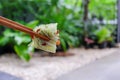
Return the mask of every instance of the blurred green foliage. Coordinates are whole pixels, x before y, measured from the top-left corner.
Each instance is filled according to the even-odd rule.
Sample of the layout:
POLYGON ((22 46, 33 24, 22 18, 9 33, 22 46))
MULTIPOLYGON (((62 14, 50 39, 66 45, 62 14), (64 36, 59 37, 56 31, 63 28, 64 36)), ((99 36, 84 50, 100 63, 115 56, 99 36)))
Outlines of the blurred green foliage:
POLYGON ((102 28, 95 31, 95 35, 96 35, 98 39, 98 43, 104 43, 102 42, 106 41, 111 38, 111 31, 105 27, 102 27, 102 28))
POLYGON ((101 17, 107 20, 115 20, 113 19, 117 18, 117 12, 116 14, 117 8, 117 0, 92 0, 89 5, 90 14, 92 15, 96 15, 99 19, 101 17))
MULTIPOLYGON (((83 44, 84 30, 84 25, 82 20, 84 15, 83 12, 84 11, 83 8, 82 0, 0 0, 0 15, 18 22, 23 24, 32 29, 36 26, 40 24, 52 23, 57 22, 58 24, 58 28, 60 31, 60 37, 61 45, 64 51, 68 50, 67 49, 67 46, 72 47, 77 47, 83 44)), ((12 44, 12 46, 17 54, 21 57, 20 58, 26 61, 29 61, 31 57, 30 57, 29 53, 34 52, 34 49, 27 46, 31 40, 29 36, 24 33, 17 31, 12 30, 7 28, 5 28, 5 29, 1 35, 0 36, 0 46, 4 46, 7 44, 12 44)), ((115 12, 117 11, 116 6, 116 0, 91 0, 89 6, 89 10, 90 18, 91 20, 91 16, 95 14, 96 18, 102 17, 104 19, 109 20, 113 20, 117 17, 115 12)), ((93 32, 99 28, 95 27, 98 25, 89 24, 88 27, 88 34, 90 35, 94 34, 93 32)), ((110 31, 112 31, 111 29, 110 31)), ((99 33, 98 34, 99 36, 99 33)))

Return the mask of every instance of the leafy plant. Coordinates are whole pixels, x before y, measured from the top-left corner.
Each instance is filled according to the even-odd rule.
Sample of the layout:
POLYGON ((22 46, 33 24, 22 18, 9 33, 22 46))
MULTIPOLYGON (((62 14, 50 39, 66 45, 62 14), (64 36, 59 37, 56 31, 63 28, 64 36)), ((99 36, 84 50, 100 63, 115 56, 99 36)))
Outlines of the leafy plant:
POLYGON ((60 37, 61 45, 64 51, 66 51, 68 46, 70 47, 74 47, 79 46, 80 42, 78 37, 73 36, 65 32, 61 32, 60 35, 60 37))
POLYGON ((108 40, 112 40, 111 33, 111 31, 105 27, 102 27, 102 28, 96 31, 95 30, 95 34, 98 39, 98 43, 100 43, 104 42, 108 40))
MULTIPOLYGON (((70 47, 77 47, 83 44, 84 39, 84 37, 90 37, 90 39, 94 40, 97 38, 92 35, 96 35, 99 40, 98 42, 100 43, 107 40, 111 41, 114 40, 113 37, 115 33, 115 32, 112 26, 106 26, 106 28, 104 28, 98 29, 98 25, 93 25, 92 22, 88 21, 88 23, 83 22, 84 11, 83 2, 82 0, 11 0, 13 1, 5 0, 0 0, 0 15, 1 15, 10 19, 21 23, 32 29, 40 24, 52 23, 57 22, 58 24, 58 28, 60 31, 60 37, 61 45, 64 51, 65 51, 70 47), (111 34, 112 36, 112 37, 110 36, 111 34), (87 24, 87 28, 86 26, 87 24)), ((29 53, 30 53, 34 51, 34 49, 31 49, 31 52, 30 51, 28 46, 27 46, 31 40, 29 36, 24 33, 20 33, 19 31, 15 31, 7 28, 4 28, 5 31, 3 31, 4 30, 0 28, 1 34, 2 30, 3 32, 0 36, 0 46, 5 46, 8 44, 12 45, 12 46, 17 54, 24 60, 29 61, 30 59, 31 58, 29 53)), ((113 20, 117 17, 115 12, 117 11, 116 7, 116 1, 118 0, 90 0, 88 8, 89 10, 88 15, 89 13, 89 19, 87 20, 91 20, 91 18, 90 17, 94 15, 98 18, 102 17, 103 18, 106 20, 113 20)), ((87 1, 89 0, 85 0, 83 1, 87 1)))
MULTIPOLYGON (((0 46, 4 46, 8 44, 12 44, 12 46, 14 50, 20 58, 26 61, 29 61, 31 57, 30 54, 33 53, 34 49, 28 46, 28 45, 30 42, 31 41, 30 36, 29 37, 26 33, 22 33, 18 31, 14 31, 8 28, 9 29, 7 29, 4 31, 2 36, 0 36, 1 40, 0 38, 0 46)), ((36 20, 34 21, 32 21, 26 24, 26 26, 30 27, 28 28, 33 28, 38 25, 38 21, 36 20)))
POLYGON ((31 53, 33 50, 34 49, 30 47, 26 47, 26 45, 15 45, 14 48, 15 51, 20 58, 25 61, 29 61, 31 58, 31 54, 33 53, 31 53))
POLYGON ((113 20, 117 18, 117 13, 114 12, 117 12, 117 7, 116 6, 117 0, 92 0, 91 2, 90 0, 89 9, 90 14, 94 15, 98 18, 102 17, 103 19, 108 20, 113 20))

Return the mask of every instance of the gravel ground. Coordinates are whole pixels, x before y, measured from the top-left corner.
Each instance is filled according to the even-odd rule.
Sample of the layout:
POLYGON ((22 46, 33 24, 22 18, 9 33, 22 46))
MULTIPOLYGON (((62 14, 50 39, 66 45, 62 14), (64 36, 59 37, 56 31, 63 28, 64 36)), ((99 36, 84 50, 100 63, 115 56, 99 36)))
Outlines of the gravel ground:
POLYGON ((9 73, 18 77, 22 77, 25 80, 53 80, 59 76, 69 72, 84 65, 94 61, 103 57, 111 54, 119 50, 119 48, 103 49, 87 49, 87 50, 82 48, 78 48, 76 49, 72 49, 68 50, 68 52, 76 54, 74 56, 64 57, 40 57, 39 53, 38 56, 34 56, 29 63, 24 62, 16 57, 16 56, 12 54, 10 55, 4 55, 0 57, 0 71, 3 71, 9 73))

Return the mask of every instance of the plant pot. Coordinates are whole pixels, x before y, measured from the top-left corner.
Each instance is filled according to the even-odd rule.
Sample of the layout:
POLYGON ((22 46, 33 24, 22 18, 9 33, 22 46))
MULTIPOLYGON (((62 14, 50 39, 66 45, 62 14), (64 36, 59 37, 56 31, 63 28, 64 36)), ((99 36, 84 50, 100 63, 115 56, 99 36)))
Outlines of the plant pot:
MULTIPOLYGON (((59 45, 58 47, 57 45, 57 49, 56 52, 59 52, 64 51, 61 45, 59 45)), ((69 49, 69 47, 70 46, 66 45, 66 49, 69 49)))
POLYGON ((103 43, 98 44, 98 46, 101 50, 102 49, 107 47, 107 42, 103 42, 103 43))
POLYGON ((113 42, 108 42, 107 46, 110 48, 115 47, 115 43, 113 42))
POLYGON ((86 44, 85 47, 85 49, 89 49, 90 47, 90 45, 86 44))
POLYGON ((87 49, 95 47, 94 46, 94 44, 86 44, 85 47, 87 49))

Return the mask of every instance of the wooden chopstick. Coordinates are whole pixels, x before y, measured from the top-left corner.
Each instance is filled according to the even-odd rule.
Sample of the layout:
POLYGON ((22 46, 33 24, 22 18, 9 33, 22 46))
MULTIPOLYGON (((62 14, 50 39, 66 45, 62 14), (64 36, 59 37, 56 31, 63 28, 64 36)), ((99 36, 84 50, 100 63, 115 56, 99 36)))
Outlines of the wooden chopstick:
POLYGON ((1 15, 0 18, 1 19, 3 20, 11 23, 17 25, 21 27, 25 27, 23 28, 28 29, 32 31, 33 30, 29 28, 24 26, 24 25, 21 24, 11 20, 3 17, 1 15))
POLYGON ((0 24, 4 26, 6 26, 13 29, 19 30, 26 33, 30 34, 30 35, 38 37, 44 40, 49 41, 49 40, 50 39, 45 36, 39 34, 33 31, 32 30, 32 29, 25 27, 25 26, 13 21, 0 16, 0 24))

